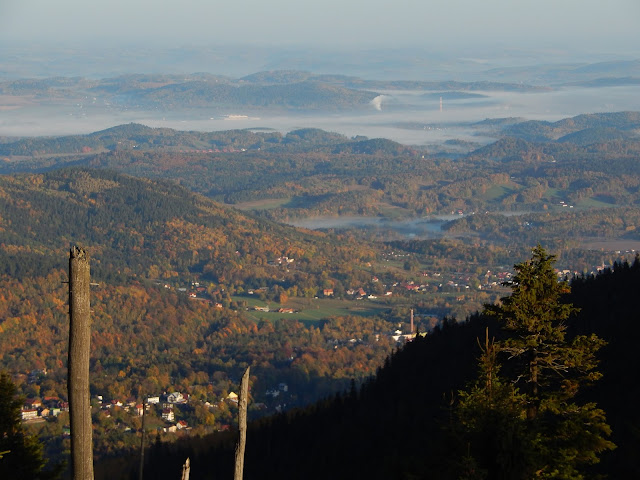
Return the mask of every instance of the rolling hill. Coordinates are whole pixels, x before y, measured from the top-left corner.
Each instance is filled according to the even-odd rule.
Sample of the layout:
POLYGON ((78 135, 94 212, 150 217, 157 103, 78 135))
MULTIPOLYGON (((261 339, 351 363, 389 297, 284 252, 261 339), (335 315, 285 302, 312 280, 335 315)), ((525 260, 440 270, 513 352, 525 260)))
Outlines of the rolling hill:
POLYGON ((5 270, 18 263, 15 254, 36 258, 59 258, 62 265, 66 249, 72 244, 81 244, 91 251, 98 274, 112 275, 116 272, 129 275, 156 278, 178 276, 185 278, 200 276, 217 281, 272 282, 274 275, 262 266, 280 257, 295 257, 301 266, 296 271, 277 275, 286 284, 286 277, 315 275, 325 270, 337 271, 345 254, 354 262, 371 259, 374 251, 363 245, 360 253, 320 234, 312 234, 249 216, 192 193, 174 184, 133 178, 105 170, 67 169, 34 175, 0 178, 0 195, 2 206, 0 253, 5 270))

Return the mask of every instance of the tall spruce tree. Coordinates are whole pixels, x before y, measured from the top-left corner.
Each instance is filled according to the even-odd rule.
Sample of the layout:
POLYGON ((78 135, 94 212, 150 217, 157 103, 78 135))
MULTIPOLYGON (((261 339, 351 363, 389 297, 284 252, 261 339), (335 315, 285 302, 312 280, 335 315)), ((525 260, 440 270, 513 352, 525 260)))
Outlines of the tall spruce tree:
POLYGON ((576 398, 580 388, 598 379, 596 352, 605 343, 595 335, 566 338, 567 322, 577 309, 562 300, 570 290, 567 281, 559 281, 554 269, 555 257, 538 244, 530 260, 515 265, 515 276, 507 284, 513 291, 498 304, 485 306, 485 314, 497 318, 505 331, 506 339, 484 349, 481 359, 480 378, 470 391, 462 393, 458 417, 465 440, 476 443, 468 448, 479 468, 491 472, 487 478, 522 479, 541 478, 582 479, 585 466, 598 462, 599 453, 615 447, 607 438, 610 433, 603 411, 591 403, 581 404, 576 398), (498 377, 498 356, 503 364, 504 377, 498 377), (477 417, 469 424, 469 412, 477 417))

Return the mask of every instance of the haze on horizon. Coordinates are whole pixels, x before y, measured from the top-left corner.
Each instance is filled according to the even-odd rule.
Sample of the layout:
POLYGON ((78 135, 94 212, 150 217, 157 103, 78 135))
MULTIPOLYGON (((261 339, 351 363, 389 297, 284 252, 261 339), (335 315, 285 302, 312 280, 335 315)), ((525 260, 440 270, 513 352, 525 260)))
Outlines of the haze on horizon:
MULTIPOLYGON (((393 59, 395 49, 417 49, 429 52, 445 63, 462 60, 480 66, 487 62, 485 56, 523 64, 545 60, 559 62, 589 57, 597 60, 638 58, 640 3, 636 0, 523 0, 516 2, 509 0, 435 0, 428 2, 400 0, 392 5, 380 0, 328 0, 303 4, 290 0, 228 2, 147 0, 113 0, 109 2, 89 2, 78 0, 3 0, 0 4, 0 60, 5 63, 11 52, 29 50, 42 53, 40 61, 53 64, 46 54, 50 48, 66 48, 71 56, 79 50, 112 48, 141 49, 150 52, 159 48, 183 48, 222 46, 254 46, 264 56, 269 49, 289 50, 286 67, 296 69, 296 60, 305 67, 313 61, 299 52, 318 52, 323 49, 336 52, 383 49, 390 50, 379 57, 380 64, 393 59)), ((201 71, 215 70, 215 55, 211 63, 201 71)), ((246 58, 247 65, 259 65, 255 58, 246 58)), ((325 57, 318 68, 328 69, 325 57)), ((342 63, 357 62, 357 58, 342 63)))

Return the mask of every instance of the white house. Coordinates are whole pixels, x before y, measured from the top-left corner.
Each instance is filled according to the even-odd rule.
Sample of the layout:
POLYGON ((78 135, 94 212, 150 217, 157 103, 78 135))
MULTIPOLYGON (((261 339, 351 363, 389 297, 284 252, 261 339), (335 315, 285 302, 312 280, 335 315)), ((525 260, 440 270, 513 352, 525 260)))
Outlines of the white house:
POLYGON ((163 409, 162 412, 162 418, 167 421, 172 422, 175 420, 175 416, 173 410, 171 409, 163 409))
POLYGON ((183 403, 185 400, 183 395, 179 392, 173 392, 167 396, 167 401, 170 403, 183 403))
POLYGON ((38 413, 37 409, 23 409, 25 410, 21 410, 21 416, 22 420, 26 420, 33 419, 38 417, 38 413))

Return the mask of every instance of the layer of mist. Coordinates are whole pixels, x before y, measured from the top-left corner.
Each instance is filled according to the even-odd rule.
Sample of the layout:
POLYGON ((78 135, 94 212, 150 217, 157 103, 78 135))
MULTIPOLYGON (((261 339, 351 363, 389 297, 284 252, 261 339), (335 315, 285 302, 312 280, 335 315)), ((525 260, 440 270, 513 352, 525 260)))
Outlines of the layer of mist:
POLYGON ((473 92, 482 96, 467 98, 457 98, 449 92, 404 91, 382 92, 373 106, 361 113, 284 113, 280 111, 241 109, 233 111, 202 108, 156 111, 134 110, 95 104, 88 100, 86 104, 39 105, 35 103, 5 107, 0 118, 0 136, 48 136, 91 133, 117 125, 133 122, 153 127, 166 127, 179 130, 216 131, 236 129, 269 129, 285 132, 300 128, 319 128, 350 136, 362 135, 372 138, 387 138, 407 145, 426 146, 456 139, 485 144, 494 140, 491 136, 471 127, 471 123, 494 118, 519 117, 526 119, 554 121, 584 113, 598 113, 616 111, 640 110, 640 85, 595 88, 565 87, 534 93, 500 92, 473 92))

